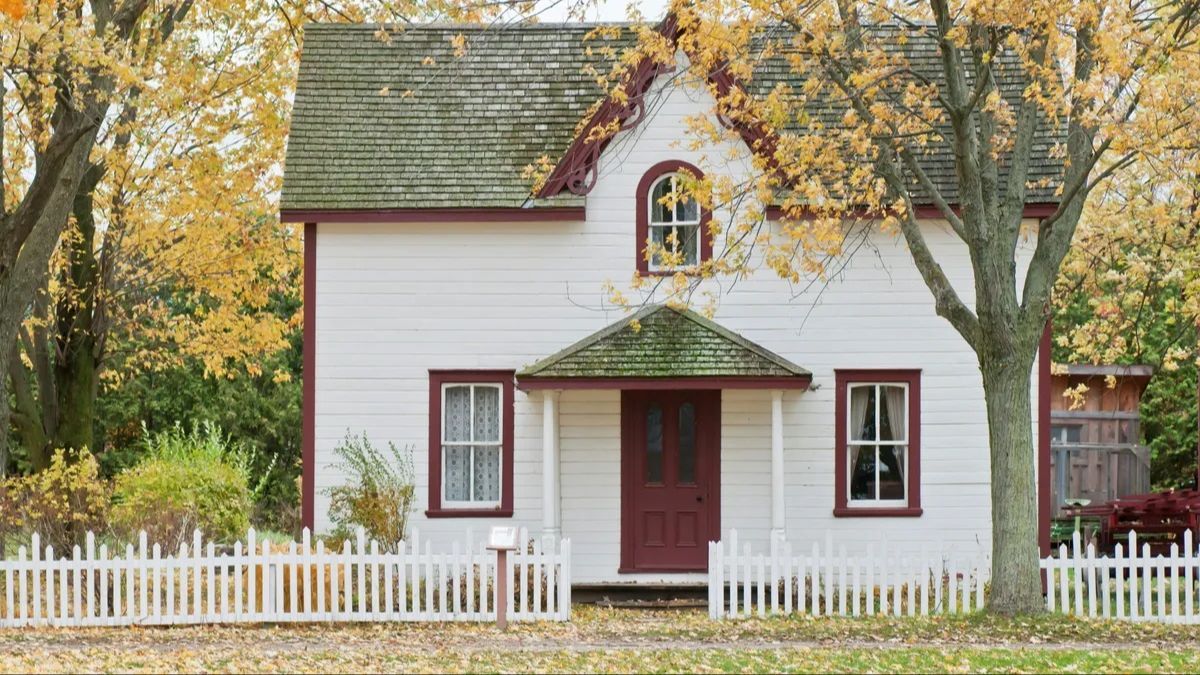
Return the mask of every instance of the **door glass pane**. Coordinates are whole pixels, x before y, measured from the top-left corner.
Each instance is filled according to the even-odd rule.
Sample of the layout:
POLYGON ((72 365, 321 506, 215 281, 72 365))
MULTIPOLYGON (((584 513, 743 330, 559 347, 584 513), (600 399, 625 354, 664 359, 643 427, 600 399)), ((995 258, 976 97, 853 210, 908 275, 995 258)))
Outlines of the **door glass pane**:
POLYGON ((879 450, 879 500, 905 500, 904 463, 904 446, 881 446, 879 450))
POLYGON ((695 484, 695 466, 696 462, 695 437, 695 410, 692 403, 683 403, 679 409, 679 445, 678 452, 679 458, 678 483, 695 484))
POLYGON ((646 473, 645 482, 650 483, 662 483, 663 479, 663 415, 660 407, 653 405, 648 407, 646 421, 646 473))

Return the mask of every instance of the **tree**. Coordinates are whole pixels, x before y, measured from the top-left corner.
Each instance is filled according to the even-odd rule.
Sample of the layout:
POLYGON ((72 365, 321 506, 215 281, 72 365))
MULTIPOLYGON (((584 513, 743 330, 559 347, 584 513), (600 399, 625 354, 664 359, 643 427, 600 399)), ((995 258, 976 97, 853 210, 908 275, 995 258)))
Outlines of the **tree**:
POLYGON ((1056 292, 1056 359, 1097 363, 1146 363, 1157 368, 1141 404, 1142 429, 1152 453, 1151 476, 1156 490, 1193 485, 1197 474, 1197 378, 1196 359, 1199 354, 1196 328, 1200 321, 1200 220, 1195 148, 1181 147, 1150 162, 1135 163, 1105 187, 1102 197, 1086 208, 1072 251, 1064 264, 1056 292))
MULTIPOLYGON (((1031 405, 1031 370, 1051 307, 1051 292, 1084 207, 1098 187, 1136 161, 1190 146, 1193 110, 1188 95, 1198 73, 1195 50, 1196 6, 1191 2, 1125 3, 1096 0, 1070 3, 945 0, 898 4, 819 0, 723 1, 672 4, 679 30, 677 43, 659 31, 642 29, 637 52, 662 64, 674 64, 676 45, 690 56, 687 77, 709 88, 716 101, 715 111, 691 123, 698 144, 719 142, 739 133, 753 145, 753 180, 737 184, 723 176, 692 182, 691 195, 705 205, 769 201, 777 195, 785 216, 780 236, 762 231, 762 208, 742 208, 709 234, 724 240, 726 253, 698 269, 700 279, 720 274, 741 275, 760 264, 789 279, 823 275, 826 260, 843 254, 847 221, 871 221, 903 238, 940 314, 977 354, 987 411, 991 474, 993 581, 990 608, 1003 614, 1041 610, 1031 405), (1028 226, 1023 211, 1035 176, 1032 161, 1038 140, 1057 137, 1061 171, 1054 178, 1056 207, 1035 225, 1036 247, 1022 280, 1015 251, 1028 226), (968 250, 974 282, 970 298, 948 278, 917 223, 921 205, 935 208, 968 250), (925 171, 927 153, 934 147, 946 147, 954 160, 953 199, 925 171), (923 39, 935 56, 935 69, 918 67, 902 45, 923 39), (762 62, 790 71, 790 80, 767 87, 754 79, 762 62), (814 115, 813 106, 838 107, 840 123, 814 115)), ((608 80, 624 95, 622 70, 638 60, 625 54, 608 80)), ((667 283, 681 297, 698 283, 680 274, 667 283)))
MULTIPOLYGON (((275 210, 289 100, 304 22, 390 20, 398 31, 414 17, 471 21, 500 20, 528 9, 521 5, 473 0, 325 1, 182 0, 166 5, 130 0, 117 33, 105 33, 110 8, 104 3, 60 0, 58 6, 41 4, 20 23, 0 24, 0 40, 12 33, 4 65, 18 95, 2 100, 9 127, 17 132, 6 137, 5 180, 14 187, 33 174, 24 202, 0 223, 41 222, 33 245, 20 247, 24 267, 7 294, 4 260, 0 250, 0 344, 11 345, 7 361, 16 409, 11 417, 33 469, 44 467, 54 447, 77 448, 93 445, 96 400, 102 383, 140 370, 176 366, 189 359, 203 363, 206 375, 221 376, 240 363, 257 376, 256 358, 283 348, 292 320, 267 311, 267 299, 291 282, 299 253, 298 233, 276 221, 275 210), (73 153, 63 180, 55 182, 54 154, 73 153), (48 66, 63 71, 56 81, 40 76, 48 66), (32 221, 25 216, 26 201, 38 208, 32 221)), ((0 419, 9 419, 9 397, 0 395, 0 419)), ((6 465, 4 447, 0 445, 0 466, 6 465)))
MULTIPOLYGON (((0 132, 3 166, 0 170, 0 344, 12 345, 63 229, 97 136, 115 98, 137 84, 140 73, 127 67, 145 45, 146 36, 159 32, 190 5, 190 0, 152 4, 147 0, 54 0, 25 6, 8 3, 9 15, 0 15, 0 69, 0 107, 4 112, 0 132)), ((0 395, 0 419, 8 419, 9 397, 0 395)), ((8 434, 0 434, 0 460, 6 456, 8 434)))
POLYGON ((94 448, 95 409, 103 378, 110 383, 144 369, 160 369, 196 358, 210 375, 225 376, 232 364, 246 363, 255 375, 255 360, 282 348, 293 317, 276 315, 267 305, 272 293, 291 291, 300 254, 296 235, 274 217, 273 195, 278 189, 278 159, 282 155, 287 113, 286 95, 295 75, 294 45, 286 21, 263 3, 230 0, 220 5, 206 3, 191 9, 185 23, 177 13, 140 55, 144 81, 124 93, 119 113, 104 124, 73 199, 67 230, 51 264, 53 272, 36 294, 33 312, 22 327, 8 364, 15 404, 13 423, 32 469, 43 469, 54 448, 94 448))

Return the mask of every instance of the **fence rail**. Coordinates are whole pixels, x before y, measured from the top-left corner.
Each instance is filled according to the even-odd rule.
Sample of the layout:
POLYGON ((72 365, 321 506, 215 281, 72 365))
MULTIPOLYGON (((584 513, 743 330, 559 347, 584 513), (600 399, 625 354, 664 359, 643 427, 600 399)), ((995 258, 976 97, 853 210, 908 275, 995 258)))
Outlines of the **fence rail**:
POLYGON ((824 546, 814 543, 809 554, 796 554, 788 542, 774 541, 769 553, 754 553, 747 542, 739 551, 738 534, 734 529, 727 542, 709 543, 709 609, 711 618, 761 616, 792 613, 837 616, 884 615, 903 616, 963 613, 982 608, 989 566, 984 558, 948 554, 926 547, 918 551, 906 550, 881 539, 880 547, 870 546, 866 555, 848 555, 845 546, 834 547, 831 535, 827 535, 824 546))
POLYGON ((301 542, 280 546, 258 541, 252 529, 245 541, 219 552, 213 541, 204 545, 199 532, 175 554, 167 554, 141 536, 137 547, 126 545, 123 555, 110 557, 107 545, 96 548, 94 536, 89 532, 84 549, 75 546, 69 558, 57 558, 52 547, 42 547, 36 534, 28 548, 21 546, 15 560, 0 560, 0 581, 4 588, 0 613, 0 627, 39 626, 105 626, 277 622, 378 621, 488 621, 496 619, 496 581, 498 572, 508 575, 508 620, 569 620, 571 603, 570 540, 535 540, 520 530, 520 548, 508 557, 507 569, 497 571, 497 556, 480 542, 455 543, 450 551, 436 551, 416 534, 386 551, 359 531, 355 542, 345 541, 341 551, 327 551, 322 540, 314 545, 306 529, 301 542))

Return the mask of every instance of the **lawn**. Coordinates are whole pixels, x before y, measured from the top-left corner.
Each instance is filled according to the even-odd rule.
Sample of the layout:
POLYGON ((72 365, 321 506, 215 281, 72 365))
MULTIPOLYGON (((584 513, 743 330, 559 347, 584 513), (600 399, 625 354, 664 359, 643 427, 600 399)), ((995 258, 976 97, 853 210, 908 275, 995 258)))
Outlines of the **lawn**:
POLYGON ((518 625, 503 635, 490 625, 391 624, 0 631, 0 671, 334 671, 338 672, 423 671, 489 672, 624 671, 760 672, 799 671, 945 672, 988 671, 1011 672, 1075 671, 1140 672, 1194 672, 1200 670, 1200 627, 1078 621, 1060 616, 1007 621, 984 617, 908 619, 841 619, 783 618, 715 623, 698 610, 657 611, 578 608, 571 624, 518 625))

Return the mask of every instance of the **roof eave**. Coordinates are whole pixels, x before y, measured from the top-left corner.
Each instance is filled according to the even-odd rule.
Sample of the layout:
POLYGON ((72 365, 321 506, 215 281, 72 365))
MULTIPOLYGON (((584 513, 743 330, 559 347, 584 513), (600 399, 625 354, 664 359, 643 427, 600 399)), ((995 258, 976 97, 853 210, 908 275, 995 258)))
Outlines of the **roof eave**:
POLYGON ((775 389, 806 390, 811 386, 812 374, 788 376, 700 376, 678 377, 645 377, 633 376, 611 377, 543 377, 517 374, 516 387, 524 391, 549 390, 716 390, 730 389, 743 390, 770 390, 775 389))

